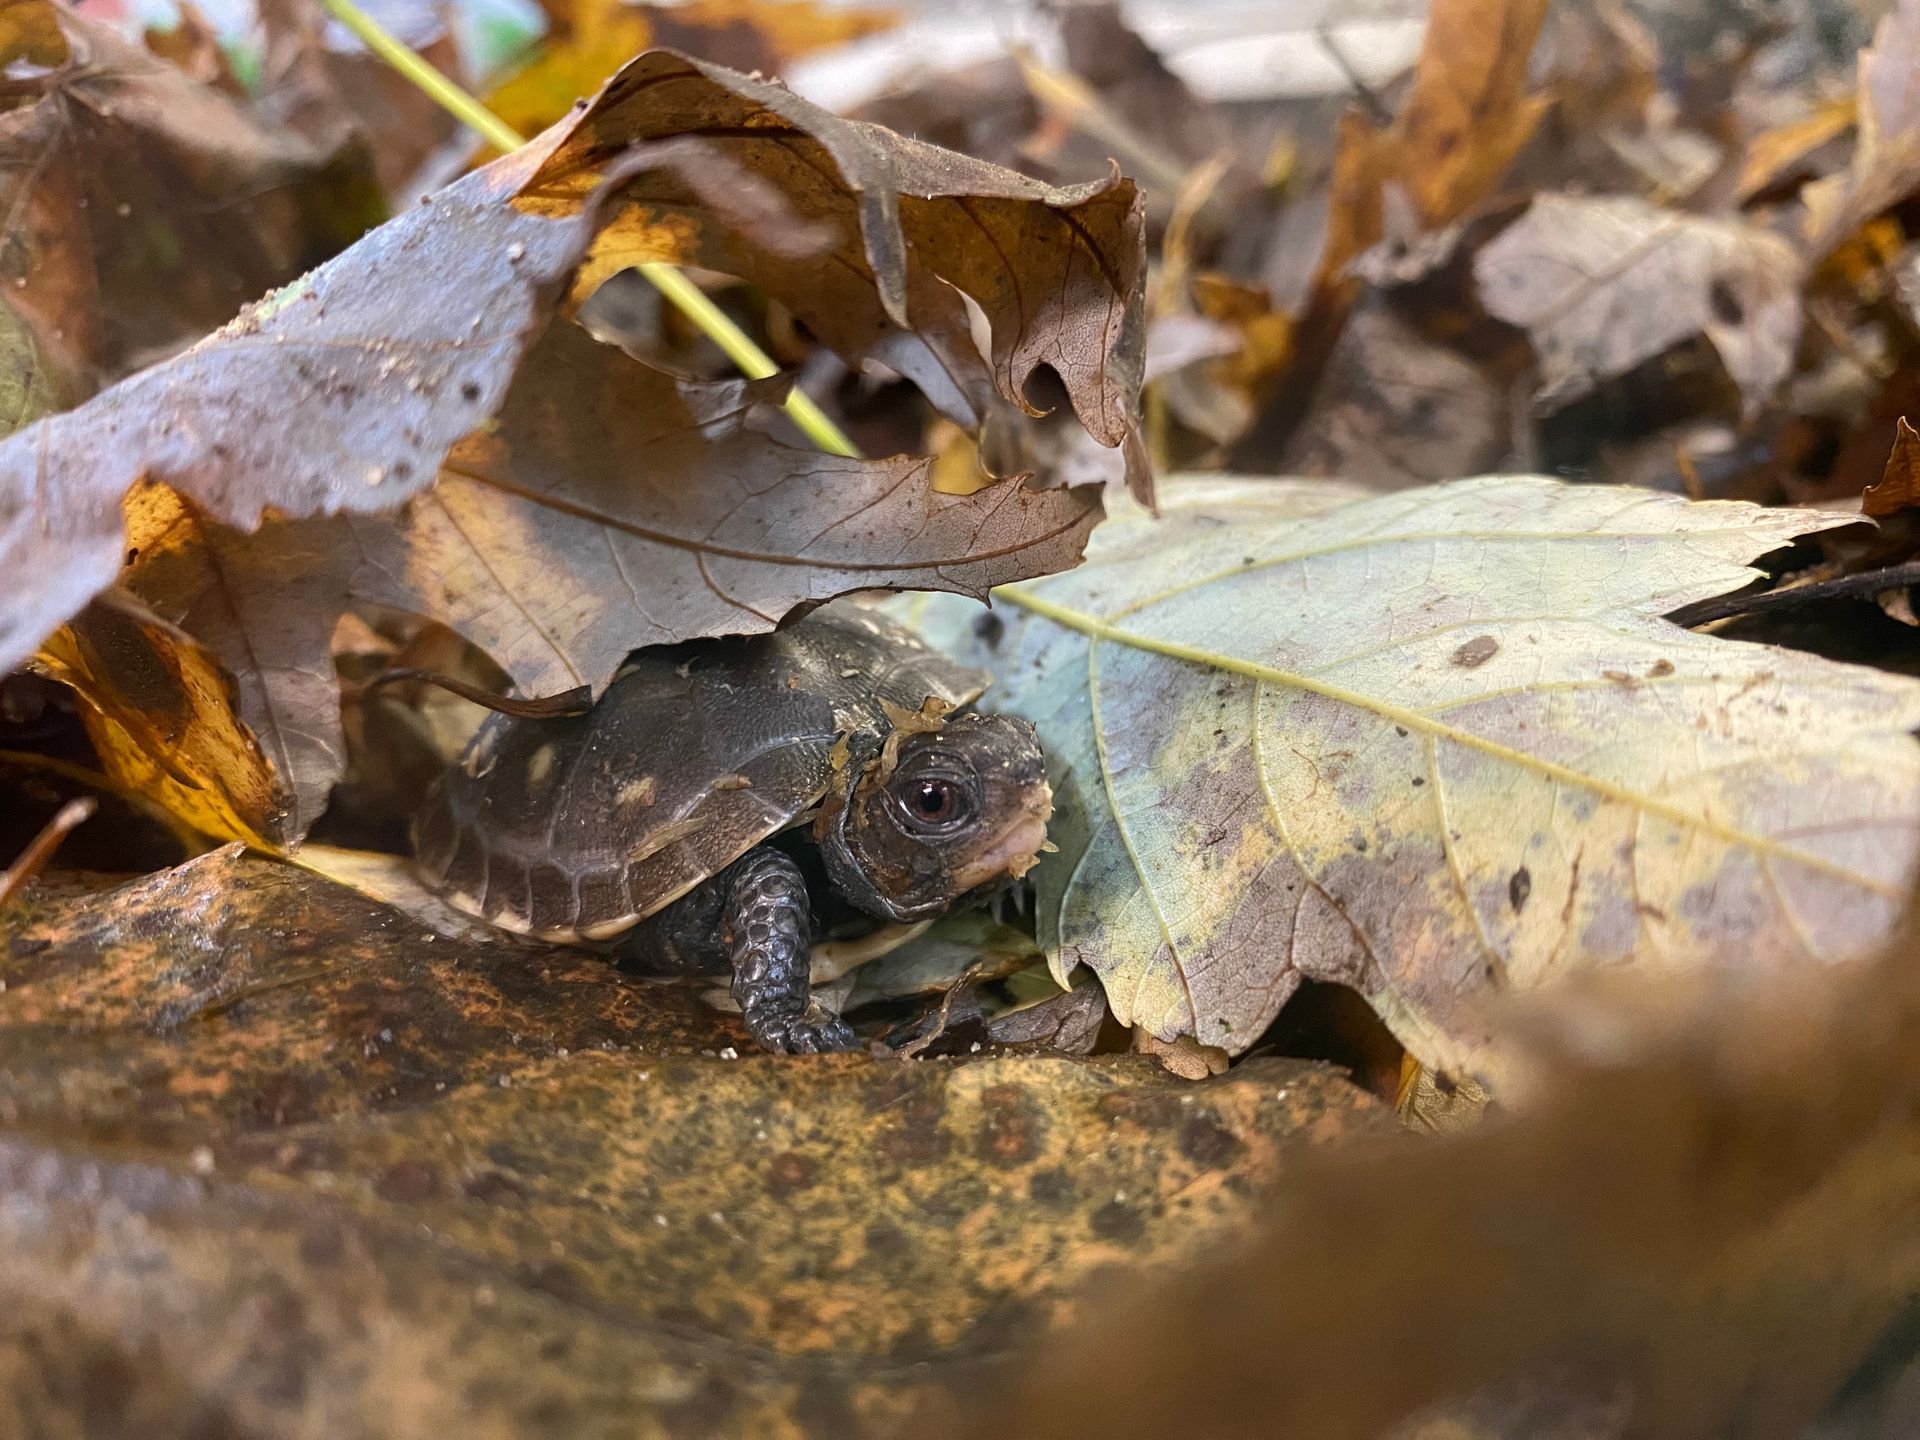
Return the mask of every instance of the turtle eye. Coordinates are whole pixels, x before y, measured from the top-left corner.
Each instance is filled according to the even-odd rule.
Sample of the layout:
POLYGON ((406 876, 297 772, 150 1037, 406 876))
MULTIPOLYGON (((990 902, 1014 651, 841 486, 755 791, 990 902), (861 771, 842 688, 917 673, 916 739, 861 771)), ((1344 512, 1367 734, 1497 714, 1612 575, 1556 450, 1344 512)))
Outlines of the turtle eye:
POLYGON ((922 779, 912 786, 909 802, 918 818, 938 824, 948 819, 958 804, 954 788, 947 782, 936 779, 922 779))
POLYGON ((909 826, 923 833, 938 834, 950 832, 972 818, 972 803, 967 787, 958 780, 942 775, 925 773, 907 778, 895 791, 896 800, 909 826))

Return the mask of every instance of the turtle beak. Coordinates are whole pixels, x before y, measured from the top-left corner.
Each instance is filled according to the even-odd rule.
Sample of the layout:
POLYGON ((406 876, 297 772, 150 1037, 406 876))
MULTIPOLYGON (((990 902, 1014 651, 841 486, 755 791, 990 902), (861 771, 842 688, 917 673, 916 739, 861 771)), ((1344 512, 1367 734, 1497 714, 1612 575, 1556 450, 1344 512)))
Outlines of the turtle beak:
POLYGON ((987 844, 954 872, 953 881, 955 891, 962 894, 1022 877, 1034 866, 1046 841, 1047 824, 1052 814, 1052 791, 1043 779, 1029 792, 1026 802, 987 844))

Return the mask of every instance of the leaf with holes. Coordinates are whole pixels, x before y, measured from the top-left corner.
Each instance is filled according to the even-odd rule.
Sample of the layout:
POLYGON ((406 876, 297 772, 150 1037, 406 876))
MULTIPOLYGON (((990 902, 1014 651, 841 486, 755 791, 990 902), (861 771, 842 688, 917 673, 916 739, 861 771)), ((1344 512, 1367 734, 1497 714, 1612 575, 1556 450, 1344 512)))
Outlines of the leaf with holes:
POLYGON ((1294 515, 1266 488, 1176 490, 1162 527, 1134 515, 1103 526, 1081 570, 1003 589, 991 620, 966 603, 916 596, 909 609, 928 636, 999 674, 989 699, 1034 719, 1053 758, 1058 854, 1036 871, 1043 941, 1060 976, 1084 962, 1102 975, 1117 1017, 1167 1039, 1184 1033, 1237 1052, 1252 1044, 1302 978, 1345 983, 1364 993, 1419 1060, 1498 1086, 1500 1049, 1474 1013, 1477 995, 1632 959, 1674 966, 1757 965, 1851 956, 1872 945, 1897 915, 1920 837, 1920 682, 1807 655, 1688 632, 1662 618, 1679 605, 1748 583, 1752 559, 1826 523, 1819 514, 1518 477, 1487 477, 1294 515))

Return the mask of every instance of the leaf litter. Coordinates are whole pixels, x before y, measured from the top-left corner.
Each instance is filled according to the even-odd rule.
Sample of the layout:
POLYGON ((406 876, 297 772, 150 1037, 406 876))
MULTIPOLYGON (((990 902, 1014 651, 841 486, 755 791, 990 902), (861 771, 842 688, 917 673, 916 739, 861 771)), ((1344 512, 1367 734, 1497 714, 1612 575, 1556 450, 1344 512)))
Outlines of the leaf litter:
MULTIPOLYGON (((926 81, 862 112, 975 150, 959 157, 823 110, 757 75, 809 46, 810 6, 555 7, 518 123, 551 133, 399 218, 183 355, 177 348, 358 233, 378 200, 458 169, 462 146, 363 56, 331 55, 314 9, 270 6, 265 85, 252 98, 193 26, 170 48, 202 81, 133 53, 117 72, 282 168, 203 245, 128 253, 111 227, 70 246, 88 156, 55 149, 0 325, 0 557, 36 579, 0 605, 0 651, 70 683, 66 705, 0 704, 28 833, 88 778, 190 835, 286 851, 308 832, 387 835, 458 726, 396 687, 375 701, 339 678, 404 652, 525 695, 602 682, 632 644, 764 627, 849 588, 1002 590, 992 613, 950 596, 908 602, 926 625, 997 670, 996 700, 1039 721, 1062 779, 1036 926, 958 919, 836 982, 865 1035, 919 1055, 771 1068, 708 995, 626 978, 596 957, 459 931, 388 856, 309 845, 303 873, 225 851, 118 889, 54 868, 0 922, 11 1297, 49 1395, 90 1355, 124 1359, 142 1433, 193 1428, 206 1405, 272 1429, 326 1395, 383 1432, 740 1428, 875 1435, 1001 1392, 982 1383, 1109 1306, 1080 1286, 1117 1263, 1158 1394, 1337 1433, 1612 1434, 1647 1416, 1699 1434, 1761 1375, 1780 1434, 1819 1405, 1903 1293, 1899 1137, 1854 1124, 1902 1083, 1881 1059, 1901 972, 1861 965, 1898 917, 1912 854, 1913 315, 1911 6, 1764 26, 1741 14, 1438 4, 1406 80, 1330 103, 1218 106, 1205 69, 1161 58, 1100 3, 1058 17, 1058 47, 926 81), (789 372, 745 383, 625 270, 678 263, 789 372), (1303 1148, 1381 1129, 1361 1085, 1453 1138, 1307 1174, 1303 1148), (875 460, 799 450, 775 408, 796 376, 875 460), (1149 449, 1163 470, 1312 471, 1319 483, 1188 478, 1098 527, 1101 491, 1128 475, 1144 500, 1149 449), (1874 530, 1827 514, 1695 502, 1853 502, 1873 482, 1874 530), (1265 1258, 1195 1269, 1203 1249, 1263 1230, 1265 1258), (271 264, 221 270, 254 225, 271 264), (1563 1029, 1543 1050, 1509 993, 1563 1029), (1354 1081, 1268 1052, 1335 1056, 1354 1081), (1220 1367, 1259 1334, 1257 1374, 1220 1367)), ((0 26, 11 61, 0 145, 77 93, 65 46, 126 44, 46 3, 15 3, 0 26)), ((1071 1355, 994 1433, 1073 1433, 1041 1400, 1117 1436, 1158 1412, 1071 1355)), ((181 134, 141 108, 89 120, 99 155, 176 155, 181 134)), ((146 853, 95 821, 63 854, 146 853)), ((157 222, 192 184, 135 206, 157 222)))

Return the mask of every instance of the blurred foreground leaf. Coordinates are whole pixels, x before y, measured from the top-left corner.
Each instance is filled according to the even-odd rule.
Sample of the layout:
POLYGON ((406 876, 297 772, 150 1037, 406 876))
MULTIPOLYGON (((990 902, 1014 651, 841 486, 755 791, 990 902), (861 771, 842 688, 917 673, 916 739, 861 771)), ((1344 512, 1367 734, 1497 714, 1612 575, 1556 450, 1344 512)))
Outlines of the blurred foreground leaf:
POLYGON ((1195 1088, 1168 1079, 1147 1059, 783 1060, 753 1055, 735 1021, 705 1010, 685 987, 637 982, 578 952, 426 939, 413 921, 310 875, 225 851, 107 894, 30 901, 0 919, 0 1350, 8 1367, 0 1429, 54 1434, 105 1407, 143 1437, 203 1437, 213 1415, 243 1433, 326 1431, 412 1436, 750 1433, 835 1437, 892 1435, 916 1409, 939 1413, 1077 1311, 1070 1292, 1097 1267, 1146 1279, 1249 1225, 1268 1187, 1312 1146, 1390 1128, 1386 1111, 1325 1069, 1267 1059, 1195 1088))

